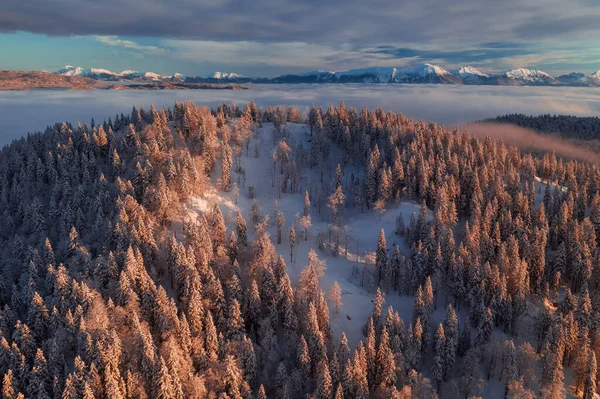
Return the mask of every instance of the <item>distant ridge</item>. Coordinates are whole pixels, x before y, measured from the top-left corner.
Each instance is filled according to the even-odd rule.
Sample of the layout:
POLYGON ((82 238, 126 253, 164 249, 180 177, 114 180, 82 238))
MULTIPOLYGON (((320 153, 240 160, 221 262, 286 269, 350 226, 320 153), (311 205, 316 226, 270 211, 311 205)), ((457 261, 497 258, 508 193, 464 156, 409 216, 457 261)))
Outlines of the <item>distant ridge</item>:
POLYGON ((380 83, 429 84, 484 85, 519 86, 600 86, 600 71, 588 76, 577 72, 565 75, 554 77, 543 71, 534 69, 518 68, 498 74, 487 73, 471 66, 465 66, 451 72, 439 66, 427 63, 413 68, 373 67, 336 72, 319 70, 305 73, 293 74, 286 74, 276 77, 247 77, 231 72, 215 72, 211 74, 198 76, 186 76, 176 73, 169 75, 162 75, 152 72, 141 72, 130 70, 115 72, 104 69, 94 68, 85 69, 80 67, 68 65, 53 73, 59 75, 84 77, 98 80, 111 81, 150 81, 154 82, 163 81, 193 83, 269 83, 273 84, 294 83, 380 83))

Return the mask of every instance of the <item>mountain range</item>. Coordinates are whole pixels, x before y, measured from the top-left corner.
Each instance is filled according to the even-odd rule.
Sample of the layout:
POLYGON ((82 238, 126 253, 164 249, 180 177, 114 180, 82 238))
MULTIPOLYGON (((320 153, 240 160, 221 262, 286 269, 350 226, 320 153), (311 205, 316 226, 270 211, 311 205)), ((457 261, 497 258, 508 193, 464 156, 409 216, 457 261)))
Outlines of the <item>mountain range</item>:
POLYGON ((87 77, 98 80, 111 81, 164 81, 190 83, 270 83, 274 84, 289 83, 389 83, 422 84, 491 85, 514 86, 600 86, 600 70, 589 76, 576 72, 556 77, 540 70, 520 68, 514 69, 500 74, 487 73, 471 66, 465 66, 453 71, 431 64, 425 64, 414 68, 375 67, 336 72, 319 70, 300 74, 286 74, 272 78, 262 77, 247 77, 234 73, 216 72, 212 74, 199 76, 187 76, 177 73, 170 75, 162 75, 151 72, 142 72, 127 70, 118 73, 103 69, 93 68, 87 69, 68 65, 53 73, 58 75, 87 77))

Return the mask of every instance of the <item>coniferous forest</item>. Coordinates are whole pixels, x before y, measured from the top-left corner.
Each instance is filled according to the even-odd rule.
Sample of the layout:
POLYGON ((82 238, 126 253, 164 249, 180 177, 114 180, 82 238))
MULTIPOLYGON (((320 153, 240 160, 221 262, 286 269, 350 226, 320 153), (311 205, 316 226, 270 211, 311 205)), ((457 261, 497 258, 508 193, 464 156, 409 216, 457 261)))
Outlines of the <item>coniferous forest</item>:
POLYGON ((595 140, 600 140, 600 118, 596 117, 583 117, 564 115, 550 115, 548 114, 536 116, 531 116, 520 114, 509 114, 486 120, 486 121, 491 122, 509 123, 532 129, 545 134, 554 134, 566 139, 595 140))
POLYGON ((305 115, 295 108, 221 105, 212 109, 187 102, 165 109, 134 109, 99 123, 58 124, 14 142, 0 150, 0 379, 3 398, 71 399, 76 398, 228 399, 255 398, 375 399, 450 398, 595 398, 600 380, 600 178, 599 165, 542 154, 529 154, 490 138, 478 140, 465 131, 410 120, 401 114, 376 110, 313 106, 305 115), (368 304, 366 311, 350 304, 368 304))

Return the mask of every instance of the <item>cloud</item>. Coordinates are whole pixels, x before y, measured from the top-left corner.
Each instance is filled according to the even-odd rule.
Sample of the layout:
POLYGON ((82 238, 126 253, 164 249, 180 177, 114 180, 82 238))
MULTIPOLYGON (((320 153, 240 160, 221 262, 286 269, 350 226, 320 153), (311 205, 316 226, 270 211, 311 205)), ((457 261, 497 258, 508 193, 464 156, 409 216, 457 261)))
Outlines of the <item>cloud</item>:
POLYGON ((390 44, 397 47, 419 48, 426 47, 431 50, 455 51, 480 47, 484 43, 496 42, 513 43, 540 43, 555 40, 565 43, 575 40, 593 40, 600 32, 600 9, 594 0, 505 0, 458 0, 449 3, 445 0, 426 0, 406 2, 395 2, 388 0, 333 0, 325 2, 314 0, 257 0, 250 2, 243 0, 104 0, 62 0, 58 2, 45 0, 4 0, 0 20, 0 32, 24 31, 54 35, 145 36, 220 42, 302 43, 341 46, 349 43, 360 48, 390 44))
POLYGON ((175 58, 186 61, 219 63, 237 66, 241 63, 245 65, 257 65, 288 68, 288 72, 300 69, 309 69, 317 65, 322 69, 336 69, 342 67, 346 68, 383 65, 392 61, 392 65, 404 64, 412 59, 401 60, 383 53, 379 54, 373 52, 371 48, 363 49, 358 49, 346 44, 339 45, 313 44, 301 42, 279 42, 269 43, 253 41, 239 41, 231 42, 165 39, 159 41, 161 47, 167 49, 170 55, 175 58))
POLYGON ((107 45, 117 47, 121 47, 146 53, 157 55, 162 55, 166 53, 165 49, 160 47, 156 46, 141 45, 133 41, 121 39, 116 36, 103 36, 95 35, 94 38, 98 41, 107 45))
POLYGON ((490 137, 496 140, 502 140, 505 144, 517 146, 519 148, 531 151, 554 152, 559 156, 585 161, 598 164, 600 162, 598 154, 580 147, 575 146, 559 138, 540 134, 532 130, 508 124, 482 123, 476 123, 464 126, 472 135, 480 139, 490 137))

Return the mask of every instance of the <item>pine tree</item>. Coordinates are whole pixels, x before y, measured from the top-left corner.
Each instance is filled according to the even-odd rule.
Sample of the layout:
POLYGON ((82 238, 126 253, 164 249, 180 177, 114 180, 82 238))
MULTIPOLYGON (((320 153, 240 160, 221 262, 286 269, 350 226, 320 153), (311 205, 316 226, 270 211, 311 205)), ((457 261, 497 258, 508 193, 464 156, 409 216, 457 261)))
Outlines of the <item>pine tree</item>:
POLYGON ((308 230, 311 225, 310 208, 311 203, 310 200, 309 196, 308 191, 305 192, 304 203, 303 214, 300 223, 304 229, 304 240, 307 241, 308 239, 308 230))
POLYGON ((328 206, 331 210, 333 215, 332 223, 335 225, 340 226, 339 208, 344 204, 345 197, 342 191, 342 173, 340 165, 338 164, 335 177, 334 184, 334 188, 332 193, 329 198, 328 206))
POLYGON ((219 343, 216 328, 212 317, 211 312, 206 312, 206 316, 204 324, 205 326, 205 348, 208 358, 212 361, 217 360, 217 356, 219 347, 219 343))
POLYGON ((586 399, 593 399, 596 394, 597 369, 596 356, 594 351, 589 351, 587 363, 586 368, 586 373, 584 389, 583 398, 586 399))
POLYGON ((403 236, 405 233, 405 226, 403 217, 402 213, 398 213, 400 214, 396 217, 396 227, 395 234, 401 236, 403 236))
POLYGON ((381 322, 382 308, 385 301, 384 296, 381 290, 378 288, 376 295, 373 301, 373 309, 371 319, 372 320, 374 325, 378 327, 380 326, 381 322))
POLYGON ((308 345, 303 335, 300 337, 300 341, 297 352, 297 361, 300 368, 303 373, 306 379, 310 374, 311 366, 311 359, 309 354, 308 345))
POLYGON ((8 371, 4 374, 3 378, 2 387, 2 394, 3 398, 10 399, 16 398, 15 397, 15 384, 13 376, 13 372, 12 369, 8 369, 8 371))
POLYGON ((248 237, 246 223, 245 219, 243 217, 239 211, 237 215, 236 227, 236 231, 239 242, 239 244, 245 247, 249 246, 248 245, 248 237))
POLYGON ((224 220, 223 215, 220 208, 218 204, 215 204, 213 207, 211 217, 211 237, 213 245, 213 249, 216 254, 220 249, 225 249, 227 241, 226 230, 226 226, 224 220))
POLYGON ((239 339, 243 336, 244 332, 244 321, 242 317, 239 303, 237 299, 233 299, 227 313, 228 313, 227 333, 227 337, 233 340, 239 339))
POLYGON ((232 156, 231 146, 224 144, 223 155, 222 160, 221 171, 221 175, 219 181, 219 185, 222 190, 226 192, 230 191, 231 183, 232 156))
POLYGON ((459 320, 451 304, 448 304, 446 310, 446 314, 443 325, 446 340, 444 360, 446 373, 447 372, 452 369, 453 365, 454 365, 458 347, 459 339, 459 320))
POLYGON ((446 373, 447 373, 446 367, 445 356, 445 349, 447 344, 443 326, 442 324, 439 324, 435 336, 435 355, 432 366, 431 371, 433 382, 437 385, 438 391, 446 373))
POLYGON ((316 399, 331 399, 332 395, 332 383, 327 362, 323 362, 318 366, 317 377, 317 382, 316 399))
POLYGON ((491 311, 489 308, 487 308, 484 315, 479 324, 477 332, 475 339, 475 346, 479 346, 484 344, 490 339, 493 327, 493 319, 491 311))
POLYGON ((290 262, 293 262, 294 252, 294 248, 296 245, 296 233, 294 228, 292 227, 289 232, 289 236, 290 254, 290 262))
POLYGON ((509 383, 518 379, 518 375, 517 352, 515 348, 514 343, 511 339, 504 342, 504 347, 502 351, 502 366, 501 377, 506 379, 507 383, 507 391, 509 383))
POLYGON ((335 392, 334 399, 344 399, 344 391, 342 385, 340 384, 342 383, 338 384, 335 392))
POLYGON ((395 361, 394 356, 390 347, 390 338, 387 329, 384 327, 381 334, 380 341, 376 357, 377 373, 377 385, 386 387, 392 385, 394 382, 396 371, 395 361))
POLYGON ((382 279, 384 270, 388 267, 388 262, 387 247, 384 230, 382 229, 380 232, 377 245, 376 258, 376 266, 378 274, 378 284, 380 284, 382 279))
POLYGON ((36 354, 29 379, 29 383, 26 390, 28 397, 35 398, 50 398, 49 394, 50 380, 49 369, 48 371, 47 363, 42 350, 38 348, 36 354))
POLYGON ((276 214, 276 218, 275 218, 277 229, 277 244, 281 244, 282 240, 283 229, 285 224, 285 218, 283 214, 283 212, 279 211, 276 214))
POLYGON ((524 383, 523 376, 520 379, 509 382, 507 388, 506 399, 535 399, 536 397, 534 392, 526 388, 524 383))
POLYGON ((333 306, 336 314, 338 314, 340 309, 342 305, 342 295, 341 290, 337 281, 333 281, 335 282, 331 286, 328 298, 330 302, 333 306))
POLYGON ((457 348, 457 354, 460 356, 464 356, 468 352, 471 347, 471 342, 470 323, 466 322, 460 335, 457 348))
POLYGON ((256 397, 256 399, 267 399, 267 396, 263 384, 261 384, 258 390, 256 397))

